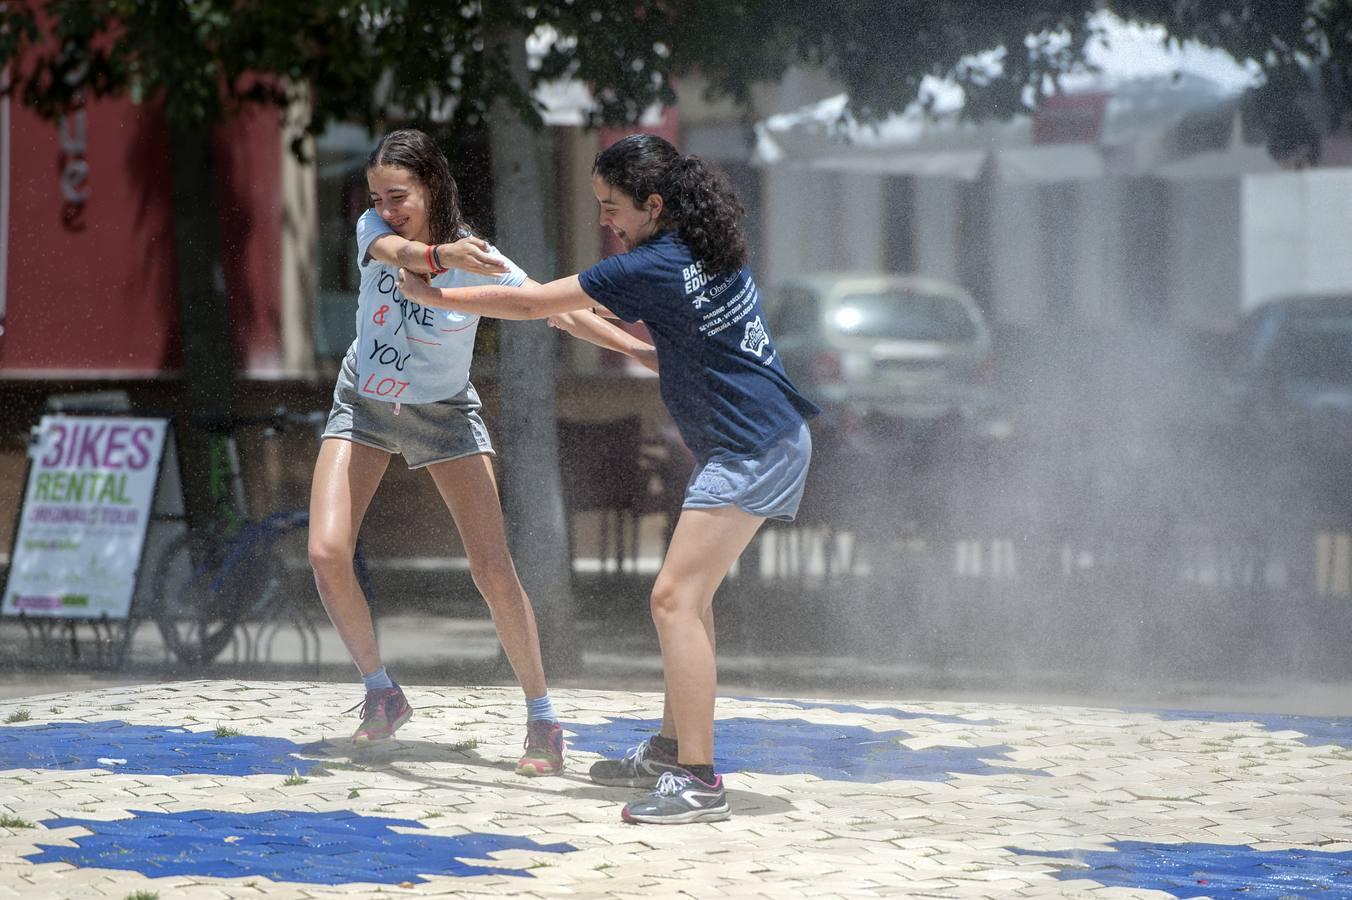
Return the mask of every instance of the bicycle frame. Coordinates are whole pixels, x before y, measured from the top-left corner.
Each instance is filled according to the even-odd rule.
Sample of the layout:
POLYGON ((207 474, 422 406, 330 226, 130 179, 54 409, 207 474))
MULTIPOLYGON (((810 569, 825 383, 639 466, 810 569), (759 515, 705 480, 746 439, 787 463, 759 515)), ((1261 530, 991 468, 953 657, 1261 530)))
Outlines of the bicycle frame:
MULTIPOLYGON (((233 641, 236 629, 250 621, 276 625, 286 619, 314 639, 318 658, 318 638, 305 607, 294 605, 294 592, 283 594, 279 605, 276 585, 285 581, 283 558, 275 551, 284 535, 309 527, 309 510, 299 509, 276 512, 259 519, 250 518, 235 429, 242 424, 266 424, 270 430, 290 422, 317 424, 324 418, 318 412, 297 417, 280 409, 271 416, 236 420, 229 429, 214 431, 211 436, 209 480, 213 517, 204 529, 182 535, 163 556, 156 574, 157 624, 168 648, 182 661, 194 665, 208 663, 233 641)), ((354 553, 354 570, 363 591, 371 597, 369 573, 359 546, 354 553)), ((254 653, 257 635, 244 634, 246 653, 254 653)))

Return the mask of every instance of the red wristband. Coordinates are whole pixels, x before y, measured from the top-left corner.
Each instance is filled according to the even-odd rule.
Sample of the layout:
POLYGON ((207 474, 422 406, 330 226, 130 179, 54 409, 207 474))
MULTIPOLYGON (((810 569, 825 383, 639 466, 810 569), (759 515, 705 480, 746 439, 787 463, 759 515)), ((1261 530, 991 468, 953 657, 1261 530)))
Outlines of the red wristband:
POLYGON ((426 257, 428 266, 433 275, 438 275, 443 273, 448 270, 439 266, 439 262, 435 256, 435 245, 429 244, 427 247, 426 257))

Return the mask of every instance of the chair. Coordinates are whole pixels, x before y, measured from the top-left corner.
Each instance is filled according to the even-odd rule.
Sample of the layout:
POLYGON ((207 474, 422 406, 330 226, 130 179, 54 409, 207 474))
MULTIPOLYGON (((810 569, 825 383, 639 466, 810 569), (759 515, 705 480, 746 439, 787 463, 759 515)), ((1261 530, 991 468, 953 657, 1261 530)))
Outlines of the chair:
POLYGON ((570 560, 576 560, 576 517, 580 512, 600 513, 600 527, 598 561, 604 571, 613 564, 615 572, 623 571, 626 559, 637 569, 640 506, 641 498, 648 492, 648 482, 642 467, 641 418, 634 416, 616 420, 596 422, 559 421, 558 428, 563 493, 570 560))

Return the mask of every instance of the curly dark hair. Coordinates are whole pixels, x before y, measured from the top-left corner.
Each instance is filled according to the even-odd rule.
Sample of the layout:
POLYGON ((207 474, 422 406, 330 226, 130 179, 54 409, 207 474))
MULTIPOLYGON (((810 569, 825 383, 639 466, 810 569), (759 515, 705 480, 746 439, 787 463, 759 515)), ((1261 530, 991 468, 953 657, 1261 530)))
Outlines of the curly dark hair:
POLYGON ((367 162, 367 171, 381 165, 401 168, 411 173, 428 192, 431 238, 432 243, 448 243, 476 233, 465 219, 460 207, 458 186, 450 171, 448 159, 428 135, 418 129, 400 129, 389 133, 380 140, 372 151, 367 162))
POLYGON ((638 204, 654 193, 662 196, 664 207, 660 224, 673 228, 710 275, 738 271, 745 265, 747 250, 742 224, 744 212, 725 174, 695 156, 683 156, 666 140, 656 135, 641 133, 626 136, 599 153, 594 162, 593 173, 638 204))

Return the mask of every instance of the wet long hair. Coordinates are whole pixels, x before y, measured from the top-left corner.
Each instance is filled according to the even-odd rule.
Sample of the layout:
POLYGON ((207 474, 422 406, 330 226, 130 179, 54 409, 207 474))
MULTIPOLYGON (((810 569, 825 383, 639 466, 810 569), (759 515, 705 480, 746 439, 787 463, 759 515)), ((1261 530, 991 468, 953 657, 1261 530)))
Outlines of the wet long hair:
POLYGON ((373 149, 367 161, 367 170, 382 166, 398 167, 410 172, 428 193, 430 231, 432 243, 448 243, 476 233, 465 219, 461 210, 457 183, 451 174, 447 158, 426 133, 416 129, 400 129, 386 134, 373 149))
POLYGON ((725 174, 695 156, 683 156, 666 139, 644 133, 625 136, 597 155, 592 171, 608 184, 640 204, 653 193, 663 197, 664 207, 659 224, 674 229, 710 275, 738 271, 745 265, 747 250, 742 224, 744 212, 725 174))

